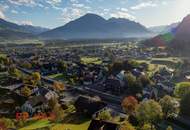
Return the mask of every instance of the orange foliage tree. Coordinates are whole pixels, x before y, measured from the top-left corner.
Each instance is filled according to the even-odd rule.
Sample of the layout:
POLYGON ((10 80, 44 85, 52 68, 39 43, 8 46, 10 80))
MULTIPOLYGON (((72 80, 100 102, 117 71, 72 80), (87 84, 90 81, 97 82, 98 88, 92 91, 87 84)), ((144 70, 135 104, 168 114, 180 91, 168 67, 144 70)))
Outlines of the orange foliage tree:
POLYGON ((134 113, 136 108, 138 104, 138 102, 136 98, 132 96, 128 96, 130 97, 125 97, 123 100, 121 105, 126 112, 131 115, 132 114, 134 113))

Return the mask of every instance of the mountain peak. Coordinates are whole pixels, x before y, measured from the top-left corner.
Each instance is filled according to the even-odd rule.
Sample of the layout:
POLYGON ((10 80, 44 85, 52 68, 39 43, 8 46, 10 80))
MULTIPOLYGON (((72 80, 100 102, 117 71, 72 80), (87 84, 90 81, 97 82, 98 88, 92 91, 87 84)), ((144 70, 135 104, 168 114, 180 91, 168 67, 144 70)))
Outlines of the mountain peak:
POLYGON ((79 20, 83 19, 84 20, 100 20, 104 21, 106 20, 102 17, 96 14, 90 13, 88 13, 83 16, 79 18, 79 20))

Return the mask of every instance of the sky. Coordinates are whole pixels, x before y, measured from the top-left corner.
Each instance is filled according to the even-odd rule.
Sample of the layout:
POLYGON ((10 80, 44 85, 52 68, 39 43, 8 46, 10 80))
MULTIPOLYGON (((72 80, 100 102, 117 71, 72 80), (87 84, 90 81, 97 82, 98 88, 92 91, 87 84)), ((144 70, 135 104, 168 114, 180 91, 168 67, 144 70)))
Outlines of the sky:
POLYGON ((92 13, 97 14, 107 19, 112 17, 121 18, 126 18, 140 23, 146 26, 146 27, 163 25, 167 25, 172 23, 181 21, 186 15, 190 14, 190 0, 0 0, 0 18, 19 24, 25 24, 44 27, 53 28, 63 25, 88 13, 92 13))

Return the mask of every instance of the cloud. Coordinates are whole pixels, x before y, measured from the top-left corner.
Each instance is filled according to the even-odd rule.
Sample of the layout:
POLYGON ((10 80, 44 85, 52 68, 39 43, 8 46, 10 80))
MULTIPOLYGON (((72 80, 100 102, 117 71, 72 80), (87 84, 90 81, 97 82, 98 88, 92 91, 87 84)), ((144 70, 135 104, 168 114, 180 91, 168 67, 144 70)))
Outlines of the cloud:
POLYGON ((78 8, 66 7, 68 8, 64 8, 61 15, 61 16, 62 17, 57 19, 64 21, 62 22, 66 23, 73 20, 78 18, 85 14, 86 12, 82 9, 78 8))
POLYGON ((116 8, 118 9, 110 14, 111 17, 120 18, 125 18, 129 19, 134 20, 137 18, 129 13, 127 8, 116 8))
POLYGON ((75 7, 81 8, 86 6, 83 4, 79 4, 73 3, 75 4, 71 4, 75 7))
POLYGON ((144 2, 137 5, 131 7, 132 10, 138 10, 148 7, 156 7, 158 5, 152 1, 147 1, 149 2, 144 2))
POLYGON ((32 21, 25 20, 27 21, 21 21, 21 24, 24 25, 33 25, 32 21))
POLYGON ((20 5, 31 6, 31 7, 36 5, 36 4, 35 0, 8 0, 11 4, 20 5))
POLYGON ((0 10, 0 18, 5 19, 5 15, 4 15, 3 11, 0 10))
POLYGON ((46 2, 51 5, 54 6, 59 4, 63 1, 61 0, 47 0, 46 2))
POLYGON ((8 5, 0 5, 0 18, 5 19, 6 19, 6 17, 4 13, 9 7, 8 5))
POLYGON ((18 11, 14 10, 11 10, 11 13, 16 14, 18 14, 18 11))

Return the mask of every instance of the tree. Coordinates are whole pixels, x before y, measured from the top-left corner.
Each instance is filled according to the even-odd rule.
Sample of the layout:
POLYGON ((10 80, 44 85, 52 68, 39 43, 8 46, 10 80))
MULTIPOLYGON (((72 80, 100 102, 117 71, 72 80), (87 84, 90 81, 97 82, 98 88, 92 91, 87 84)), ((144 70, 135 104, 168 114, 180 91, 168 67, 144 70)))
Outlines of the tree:
POLYGON ((65 72, 67 68, 67 64, 63 61, 60 61, 58 64, 58 70, 61 72, 65 72))
POLYGON ((136 108, 138 104, 138 102, 135 97, 131 96, 124 98, 124 100, 123 100, 121 105, 122 107, 125 111, 126 112, 130 115, 134 114, 136 108))
POLYGON ((168 126, 166 130, 172 130, 174 129, 170 126, 168 126))
POLYGON ((65 116, 64 112, 65 113, 61 106, 58 102, 58 100, 54 97, 55 98, 51 98, 49 101, 49 106, 52 110, 52 111, 55 115, 55 120, 58 122, 62 121, 64 118, 64 114, 65 116))
MULTIPOLYGON (((161 106, 156 101, 152 100, 146 100, 148 101, 144 101, 139 104, 136 110, 136 116, 139 121, 141 124, 150 123, 151 125, 152 126, 153 126, 153 123, 155 123, 161 119, 163 114, 161 106)), ((152 128, 154 127, 152 127, 150 127, 152 128)))
POLYGON ((190 118, 190 99, 189 101, 190 97, 190 92, 187 93, 187 94, 183 96, 180 102, 180 114, 185 116, 189 116, 190 118))
POLYGON ((128 72, 125 74, 124 81, 125 79, 125 84, 128 88, 128 94, 133 95, 138 94, 136 93, 141 93, 142 91, 142 85, 139 79, 135 79, 137 78, 130 72, 128 72))
POLYGON ((162 109, 163 112, 165 117, 167 118, 171 116, 172 116, 178 112, 178 108, 176 107, 179 106, 175 103, 178 103, 177 100, 176 100, 170 96, 166 95, 168 96, 166 96, 161 99, 160 98, 159 104, 161 105, 162 109))
POLYGON ((114 62, 109 68, 110 75, 111 74, 118 74, 122 69, 123 71, 123 63, 118 61, 116 62, 114 62))
POLYGON ((30 90, 31 89, 26 86, 21 89, 21 94, 27 97, 31 95, 32 91, 30 90))
POLYGON ((106 110, 104 110, 98 113, 98 117, 96 117, 100 120, 112 120, 112 117, 110 111, 106 110))
POLYGON ((65 89, 65 87, 63 83, 59 82, 54 82, 53 87, 55 90, 61 91, 65 89))
POLYGON ((32 73, 33 80, 35 80, 37 82, 41 80, 41 76, 39 72, 36 72, 32 73))
POLYGON ((21 78, 22 76, 20 71, 14 67, 10 67, 8 71, 10 75, 17 78, 21 78))
POLYGON ((174 92, 176 96, 180 98, 184 97, 185 94, 189 92, 190 92, 190 82, 184 82, 177 84, 177 86, 175 87, 175 91, 174 92))
POLYGON ((135 127, 131 125, 127 120, 124 124, 122 124, 119 130, 136 130, 135 127))
POLYGON ((57 122, 59 122, 63 120, 64 118, 64 114, 65 116, 64 111, 63 109, 62 109, 60 104, 58 102, 54 107, 52 111, 55 115, 55 118, 57 122))
POLYGON ((144 75, 141 75, 139 78, 140 82, 142 83, 143 87, 145 87, 151 83, 151 81, 148 76, 144 75))
POLYGON ((39 72, 35 72, 33 73, 32 74, 29 82, 30 82, 32 86, 33 84, 34 88, 39 82, 40 84, 41 76, 39 72))
POLYGON ((125 75, 124 79, 126 83, 127 86, 129 87, 133 87, 134 86, 136 81, 136 77, 130 72, 127 72, 125 75))
POLYGON ((156 130, 155 127, 152 127, 151 124, 147 123, 143 125, 141 129, 140 127, 140 130, 156 130))
POLYGON ((58 102, 57 98, 54 97, 52 98, 48 101, 48 106, 51 108, 49 109, 53 109, 56 104, 58 104, 58 102))
POLYGON ((24 62, 22 65, 23 67, 27 69, 31 69, 32 68, 32 64, 31 64, 28 62, 24 62))
MULTIPOLYGON (((0 121, 0 130, 1 128, 1 124, 4 128, 5 126, 5 130, 8 128, 15 128, 15 124, 14 124, 13 120, 6 118, 1 118, 0 121)), ((4 130, 4 129, 3 128, 3 130, 4 130)))

